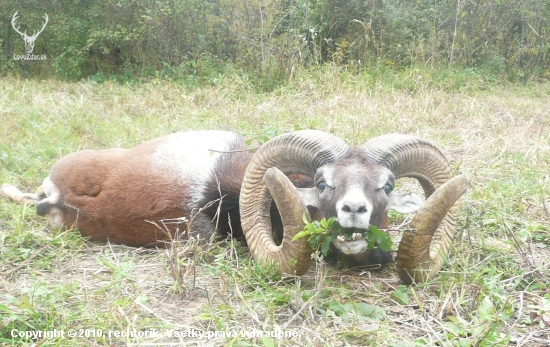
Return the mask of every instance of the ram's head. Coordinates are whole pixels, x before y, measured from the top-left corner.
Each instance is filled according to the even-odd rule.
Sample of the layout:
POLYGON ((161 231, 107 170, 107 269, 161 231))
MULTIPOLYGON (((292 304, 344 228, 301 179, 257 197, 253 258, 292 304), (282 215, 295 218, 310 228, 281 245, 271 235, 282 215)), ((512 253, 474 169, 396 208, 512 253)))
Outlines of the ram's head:
POLYGON ((427 141, 417 137, 402 135, 388 135, 377 137, 367 142, 360 148, 348 146, 345 142, 325 132, 308 130, 286 134, 275 138, 263 145, 253 157, 246 171, 241 191, 240 204, 242 227, 254 259, 265 264, 274 264, 281 272, 300 275, 305 273, 310 266, 312 249, 306 239, 292 240, 293 236, 303 229, 303 214, 309 219, 337 217, 342 227, 352 228, 354 236, 350 241, 336 238, 334 245, 339 251, 353 257, 360 262, 370 263, 373 259, 380 259, 380 254, 373 256, 373 251, 368 249, 364 238, 360 237, 372 225, 380 227, 389 208, 405 213, 419 210, 410 225, 410 231, 405 232, 397 252, 397 269, 399 277, 406 283, 419 282, 440 269, 449 250, 455 231, 455 221, 454 202, 467 190, 468 182, 463 176, 454 177, 450 164, 439 149, 427 141), (418 196, 392 192, 397 178, 412 177, 418 180, 424 191, 426 200, 423 204, 418 196), (283 228, 282 242, 278 244, 273 239, 273 215, 272 200, 280 212, 283 228), (301 174, 314 178, 314 186, 310 188, 296 188, 286 176, 292 174, 301 174))

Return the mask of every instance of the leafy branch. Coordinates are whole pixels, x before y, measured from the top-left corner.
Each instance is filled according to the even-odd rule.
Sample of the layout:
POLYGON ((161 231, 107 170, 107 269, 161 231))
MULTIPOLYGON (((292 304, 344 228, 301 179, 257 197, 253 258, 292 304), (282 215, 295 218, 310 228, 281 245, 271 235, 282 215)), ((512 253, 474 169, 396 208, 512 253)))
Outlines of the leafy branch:
POLYGON ((373 249, 377 247, 384 251, 390 251, 393 243, 389 235, 383 230, 378 229, 376 226, 370 226, 367 232, 361 229, 353 228, 345 228, 340 225, 336 217, 332 217, 328 219, 324 218, 319 221, 315 221, 309 222, 304 213, 303 220, 305 225, 304 229, 296 234, 291 240, 294 241, 301 238, 306 237, 312 249, 316 250, 320 250, 323 256, 327 256, 331 243, 339 236, 343 236, 346 241, 352 240, 353 234, 361 232, 368 245, 369 250, 373 249))

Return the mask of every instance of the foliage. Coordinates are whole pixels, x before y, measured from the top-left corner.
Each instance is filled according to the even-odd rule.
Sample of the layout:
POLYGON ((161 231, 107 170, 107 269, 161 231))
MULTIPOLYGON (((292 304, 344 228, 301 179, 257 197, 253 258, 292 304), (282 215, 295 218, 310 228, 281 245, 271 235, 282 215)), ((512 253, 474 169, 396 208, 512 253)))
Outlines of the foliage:
POLYGON ((165 77, 189 84, 219 82, 220 76, 228 71, 237 71, 247 76, 262 90, 272 90, 296 76, 298 70, 329 63, 365 71, 381 66, 392 69, 414 66, 461 68, 477 68, 491 73, 508 74, 512 79, 523 80, 548 75, 550 67, 550 2, 537 0, 483 1, 374 0, 370 1, 349 0, 235 0, 171 0, 119 1, 55 0, 47 2, 14 1, 0 0, 0 73, 42 78, 52 76, 73 80, 88 78, 99 82, 109 78, 126 84, 138 78, 147 79, 165 77), (23 41, 10 25, 12 16, 18 10, 21 29, 30 32, 41 25, 44 12, 51 20, 36 42, 35 54, 46 54, 47 61, 25 61, 13 59, 14 55, 23 53, 23 41))
POLYGON ((361 321, 369 319, 370 320, 381 320, 384 316, 384 311, 382 308, 364 303, 349 302, 342 304, 337 300, 333 299, 323 303, 321 310, 327 317, 341 317, 345 321, 361 321))
MULTIPOLYGON (((307 218, 304 213, 303 220, 305 224, 305 229, 293 236, 292 241, 305 237, 307 237, 312 249, 316 250, 320 249, 323 256, 327 256, 330 246, 334 239, 340 235, 344 236, 348 240, 352 240, 352 234, 360 231, 353 228, 345 228, 340 225, 336 217, 324 218, 319 221, 308 222, 307 218)), ((368 249, 373 249, 377 247, 384 251, 391 251, 392 241, 388 234, 374 226, 370 226, 368 231, 364 233, 363 237, 367 241, 368 249)))

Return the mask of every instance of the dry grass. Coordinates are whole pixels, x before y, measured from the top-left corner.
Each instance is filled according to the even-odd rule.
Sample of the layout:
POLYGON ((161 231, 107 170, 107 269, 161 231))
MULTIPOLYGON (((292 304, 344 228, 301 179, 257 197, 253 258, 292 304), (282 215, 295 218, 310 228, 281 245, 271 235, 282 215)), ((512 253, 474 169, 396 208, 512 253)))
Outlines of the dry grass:
MULTIPOLYGON (((318 260, 305 277, 281 279, 268 270, 256 267, 243 246, 224 242, 200 246, 184 245, 168 250, 147 250, 85 242, 76 233, 53 231, 30 209, 0 199, 0 293, 0 329, 5 335, 15 328, 21 330, 86 329, 150 331, 154 328, 163 332, 163 336, 142 338, 86 337, 35 341, 40 345, 158 345, 165 342, 181 345, 396 346, 550 346, 549 237, 550 179, 550 85, 496 87, 482 91, 459 90, 452 93, 415 85, 414 92, 396 90, 382 83, 368 84, 360 78, 328 73, 299 77, 286 88, 269 94, 258 94, 237 76, 216 86, 192 90, 160 81, 135 86, 7 80, 0 81, 0 181, 13 183, 28 191, 36 188, 56 159, 77 149, 127 146, 173 131, 193 129, 232 129, 256 140, 299 128, 313 128, 329 131, 356 145, 375 135, 392 132, 420 135, 438 144, 457 168, 471 179, 472 187, 460 202, 459 229, 453 250, 443 271, 430 282, 412 287, 400 287, 392 266, 379 273, 340 271, 318 260), (207 338, 166 336, 169 330, 234 333, 255 330, 296 332, 297 337, 284 339, 237 336, 207 338), (178 259, 179 287, 170 274, 170 260, 178 259)), ((6 336, 5 344, 28 345, 23 339, 6 336)))

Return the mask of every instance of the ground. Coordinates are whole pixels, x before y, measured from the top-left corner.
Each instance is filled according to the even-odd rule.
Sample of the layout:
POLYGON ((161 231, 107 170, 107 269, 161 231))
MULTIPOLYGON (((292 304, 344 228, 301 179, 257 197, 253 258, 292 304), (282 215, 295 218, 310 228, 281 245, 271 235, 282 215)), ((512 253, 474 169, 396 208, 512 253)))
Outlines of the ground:
MULTIPOLYGON (((62 330, 65 337, 35 338, 36 345, 116 345, 351 346, 377 345, 394 346, 550 346, 549 244, 550 200, 550 84, 480 86, 449 91, 431 86, 406 90, 328 72, 317 76, 302 76, 288 86, 271 93, 254 93, 241 81, 227 81, 214 86, 193 89, 157 81, 131 86, 112 84, 44 82, 9 79, 0 82, 0 180, 33 192, 57 158, 79 149, 127 146, 174 131, 193 129, 231 129, 260 142, 276 134, 297 129, 318 129, 328 131, 356 146, 376 135, 393 132, 419 135, 436 143, 447 155, 457 173, 465 173, 472 185, 460 202, 458 226, 453 248, 442 271, 427 283, 402 287, 392 265, 380 272, 340 270, 318 258, 306 276, 282 278, 254 263, 245 247, 233 241, 217 241, 202 246, 184 242, 167 249, 145 249, 83 241, 77 232, 54 230, 30 208, 0 198, 0 294, 0 343, 25 346, 34 341, 18 334, 62 330), (74 328, 76 337, 66 336, 74 328), (270 336, 279 332, 288 336, 270 336)), ((416 189, 412 180, 401 183, 403 189, 416 189)), ((394 225, 402 225, 404 217, 394 214, 394 225)))

